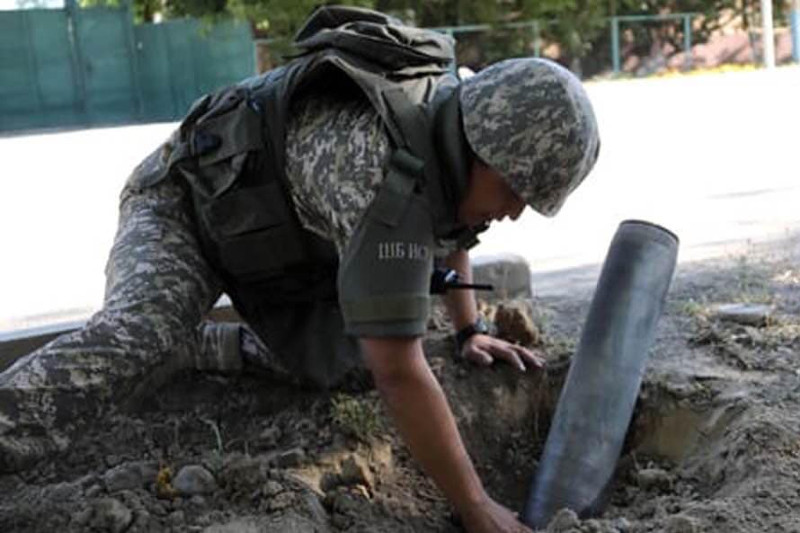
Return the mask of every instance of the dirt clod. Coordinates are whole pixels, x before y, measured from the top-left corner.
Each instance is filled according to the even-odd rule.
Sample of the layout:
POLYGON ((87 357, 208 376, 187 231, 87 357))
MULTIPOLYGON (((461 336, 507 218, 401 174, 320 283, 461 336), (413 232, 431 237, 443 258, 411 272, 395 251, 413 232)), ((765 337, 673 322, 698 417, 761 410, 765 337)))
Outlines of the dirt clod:
POLYGON ((542 338, 541 334, 531 318, 528 303, 520 301, 511 303, 499 304, 494 314, 494 321, 497 331, 497 336, 510 342, 524 346, 538 346, 542 344, 542 338))
POLYGON ((580 521, 576 513, 570 509, 560 509, 550 521, 547 527, 547 533, 566 533, 580 526, 580 521))

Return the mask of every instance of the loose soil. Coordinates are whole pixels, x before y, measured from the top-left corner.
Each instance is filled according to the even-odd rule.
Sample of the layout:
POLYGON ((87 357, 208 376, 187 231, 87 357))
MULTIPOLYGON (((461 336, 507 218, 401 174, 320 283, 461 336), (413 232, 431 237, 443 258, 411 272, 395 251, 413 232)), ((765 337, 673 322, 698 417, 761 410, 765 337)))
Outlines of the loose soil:
MULTIPOLYGON (((136 413, 115 413, 79 435, 68 452, 19 475, 0 477, 0 531, 229 532, 455 532, 463 530, 442 495, 419 471, 394 432, 368 379, 355 377, 340 391, 322 393, 263 376, 182 375, 158 392, 136 413)), ((794 237, 723 260, 681 265, 668 298, 624 450, 603 516, 583 520, 563 511, 548 525, 549 532, 748 532, 800 532, 800 239, 794 237), (759 327, 723 321, 713 313, 716 303, 763 302, 773 306, 769 321, 759 327)), ((548 358, 548 370, 523 374, 503 365, 481 369, 454 359, 447 325, 436 309, 426 344, 430 364, 446 391, 471 454, 490 493, 513 509, 522 507, 591 297, 591 292, 533 299, 531 316, 542 336, 532 335, 548 358)))

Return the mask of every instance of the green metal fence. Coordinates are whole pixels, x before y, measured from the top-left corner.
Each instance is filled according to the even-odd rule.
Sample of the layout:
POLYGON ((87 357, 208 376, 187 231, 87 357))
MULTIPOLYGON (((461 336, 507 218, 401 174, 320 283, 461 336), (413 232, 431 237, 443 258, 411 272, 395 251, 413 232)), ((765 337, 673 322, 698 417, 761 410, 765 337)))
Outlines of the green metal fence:
POLYGON ((255 71, 253 45, 248 26, 243 24, 225 23, 210 27, 191 19, 171 21, 159 24, 133 25, 130 10, 102 8, 82 9, 67 8, 62 10, 31 10, 0 12, 0 131, 174 120, 182 116, 195 98, 209 91, 252 75, 255 71))

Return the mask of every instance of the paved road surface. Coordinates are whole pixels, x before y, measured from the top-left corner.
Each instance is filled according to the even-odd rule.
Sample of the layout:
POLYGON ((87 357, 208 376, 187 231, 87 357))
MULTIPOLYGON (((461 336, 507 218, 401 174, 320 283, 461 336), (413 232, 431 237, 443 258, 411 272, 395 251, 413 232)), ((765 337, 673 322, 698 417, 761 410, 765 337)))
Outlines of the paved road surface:
MULTIPOLYGON (((601 125, 602 155, 594 173, 553 220, 526 211, 518 224, 503 223, 489 232, 476 252, 483 255, 510 251, 529 259, 535 274, 535 290, 542 295, 568 289, 575 283, 590 284, 619 221, 637 217, 665 225, 682 237, 681 262, 738 252, 749 240, 762 241, 800 230, 800 68, 783 68, 776 71, 720 74, 656 80, 614 81, 588 84, 601 125)), ((0 247, 0 335, 11 330, 85 318, 101 304, 104 283, 103 268, 115 232, 117 194, 131 168, 171 131, 173 124, 152 125, 0 138, 0 247)))

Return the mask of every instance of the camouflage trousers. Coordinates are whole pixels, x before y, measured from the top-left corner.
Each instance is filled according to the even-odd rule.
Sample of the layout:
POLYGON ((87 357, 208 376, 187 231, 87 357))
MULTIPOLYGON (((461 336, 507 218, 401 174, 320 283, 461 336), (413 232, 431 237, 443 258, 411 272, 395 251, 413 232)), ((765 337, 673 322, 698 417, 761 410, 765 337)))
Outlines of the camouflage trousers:
POLYGON ((18 360, 0 375, 0 472, 20 470, 44 455, 67 446, 70 435, 85 422, 107 413, 112 406, 124 408, 167 380, 178 370, 195 368, 207 370, 238 371, 244 366, 240 347, 246 346, 249 361, 264 359, 268 366, 269 352, 245 329, 237 324, 216 324, 202 321, 221 293, 220 283, 201 252, 192 217, 188 191, 172 178, 142 191, 126 186, 121 195, 119 226, 106 268, 107 279, 103 307, 80 330, 66 334, 18 360))

